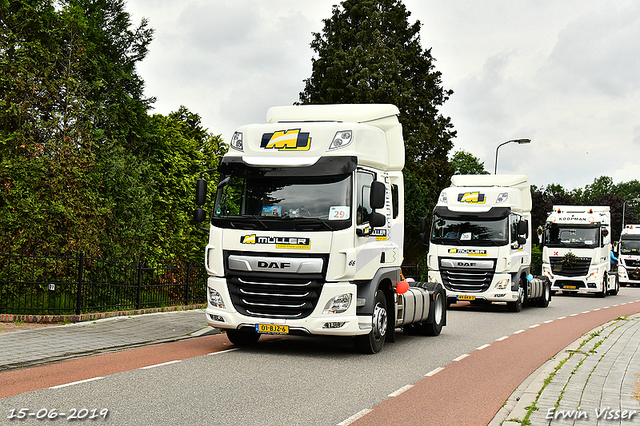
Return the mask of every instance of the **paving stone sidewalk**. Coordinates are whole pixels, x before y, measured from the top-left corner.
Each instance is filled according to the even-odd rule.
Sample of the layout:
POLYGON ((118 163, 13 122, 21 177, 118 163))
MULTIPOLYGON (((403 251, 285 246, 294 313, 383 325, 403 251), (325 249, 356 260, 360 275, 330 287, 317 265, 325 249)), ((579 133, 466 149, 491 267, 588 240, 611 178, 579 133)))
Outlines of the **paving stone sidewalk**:
POLYGON ((79 323, 0 333, 0 372, 19 367, 32 366, 94 354, 110 352, 122 349, 179 340, 219 332, 206 324, 204 309, 168 312, 129 316, 121 316, 79 323))
POLYGON ((640 424, 640 340, 640 314, 624 318, 619 318, 593 330, 583 336, 539 369, 512 395, 511 401, 515 406, 509 407, 509 400, 504 409, 512 409, 504 421, 493 421, 490 425, 512 426, 526 424, 535 426, 596 425, 635 425, 640 424), (530 408, 535 404, 536 409, 529 414, 528 423, 523 423, 530 408))

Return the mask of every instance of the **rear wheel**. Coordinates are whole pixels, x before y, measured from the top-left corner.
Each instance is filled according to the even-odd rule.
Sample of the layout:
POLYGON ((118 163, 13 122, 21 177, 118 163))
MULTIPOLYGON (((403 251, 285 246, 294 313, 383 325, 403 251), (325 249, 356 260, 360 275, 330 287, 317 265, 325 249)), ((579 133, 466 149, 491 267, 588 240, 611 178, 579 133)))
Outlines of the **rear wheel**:
POLYGON ((421 333, 428 336, 436 336, 440 334, 445 322, 446 316, 446 296, 443 290, 437 290, 434 294, 431 309, 434 309, 431 313, 432 322, 428 323, 424 322, 419 324, 416 326, 421 333))
POLYGON ((226 330, 226 334, 231 343, 237 346, 248 346, 256 344, 260 338, 260 334, 253 332, 244 331, 240 330, 226 330))
POLYGON ((375 297, 374 304, 374 309, 372 319, 372 329, 368 334, 356 336, 353 341, 355 349, 361 353, 370 354, 378 353, 384 345, 385 340, 388 328, 388 317, 386 297, 382 291, 378 290, 375 297))
POLYGON ((544 283, 543 286, 543 294, 542 298, 538 300, 537 305, 537 306, 546 308, 549 304, 551 299, 551 295, 550 284, 548 283, 544 283))

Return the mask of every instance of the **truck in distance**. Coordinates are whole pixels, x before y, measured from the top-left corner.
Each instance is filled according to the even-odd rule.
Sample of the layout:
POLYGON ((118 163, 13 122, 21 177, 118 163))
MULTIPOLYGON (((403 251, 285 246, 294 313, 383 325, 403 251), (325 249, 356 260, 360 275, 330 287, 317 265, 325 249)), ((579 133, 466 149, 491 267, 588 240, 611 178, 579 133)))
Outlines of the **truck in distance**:
POLYGON ((552 292, 560 291, 568 293, 582 292, 595 294, 603 298, 608 294, 617 294, 619 287, 615 272, 611 272, 611 223, 609 206, 590 206, 556 205, 549 214, 544 226, 542 238, 543 247, 542 260, 543 273, 551 282, 552 292))
MULTIPOLYGON (((543 278, 533 278, 530 273, 531 253, 531 195, 527 175, 454 175, 450 187, 443 190, 433 211, 433 220, 429 237, 428 268, 429 282, 443 285, 446 290, 448 302, 469 301, 473 304, 484 304, 505 301, 509 311, 518 312, 526 305, 548 306, 551 296, 549 282, 543 278)), ((423 220, 421 232, 425 232, 428 224, 423 220)), ((423 243, 427 240, 423 233, 423 243)))
MULTIPOLYGON (((224 155, 217 170, 220 175, 209 225, 203 228, 210 234, 205 250, 205 265, 208 273, 206 318, 209 325, 223 330, 235 345, 254 344, 262 334, 346 336, 352 339, 356 349, 364 353, 377 353, 387 341, 393 341, 397 327, 409 333, 439 335, 446 322, 446 295, 442 286, 430 283, 414 283, 409 287, 401 272, 404 237, 404 144, 396 106, 385 104, 275 106, 267 112, 267 123, 242 126, 233 135, 228 153, 224 155)), ((206 182, 202 174, 197 183, 195 221, 201 225, 205 220, 206 182)))
POLYGON ((640 284, 640 224, 629 224, 622 230, 617 249, 618 255, 618 264, 617 273, 620 285, 636 285, 640 284))

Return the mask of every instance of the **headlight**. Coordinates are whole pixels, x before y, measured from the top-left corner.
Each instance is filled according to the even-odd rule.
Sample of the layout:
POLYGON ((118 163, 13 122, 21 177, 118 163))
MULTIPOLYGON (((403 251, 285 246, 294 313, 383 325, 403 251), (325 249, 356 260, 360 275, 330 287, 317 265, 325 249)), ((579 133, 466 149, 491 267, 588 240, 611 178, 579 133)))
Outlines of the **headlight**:
POLYGON ((352 298, 352 293, 347 293, 336 296, 329 300, 324 309, 322 314, 338 314, 343 313, 348 310, 350 306, 352 298))
POLYGON ((506 289, 509 284, 509 279, 504 279, 497 283, 495 289, 498 290, 502 290, 506 289))
POLYGON ((225 309, 225 305, 223 301, 223 299, 219 292, 215 290, 210 287, 208 287, 208 298, 210 305, 217 308, 224 309, 225 309))
POLYGON ((244 152, 243 145, 243 133, 239 132, 235 132, 232 138, 230 143, 230 147, 236 150, 244 152))
POLYGON ((626 279, 627 277, 627 273, 625 268, 620 266, 618 268, 618 275, 621 277, 626 279))
POLYGON ((338 131, 335 135, 327 150, 328 151, 336 149, 343 148, 351 144, 353 137, 351 130, 346 130, 342 131, 338 131))

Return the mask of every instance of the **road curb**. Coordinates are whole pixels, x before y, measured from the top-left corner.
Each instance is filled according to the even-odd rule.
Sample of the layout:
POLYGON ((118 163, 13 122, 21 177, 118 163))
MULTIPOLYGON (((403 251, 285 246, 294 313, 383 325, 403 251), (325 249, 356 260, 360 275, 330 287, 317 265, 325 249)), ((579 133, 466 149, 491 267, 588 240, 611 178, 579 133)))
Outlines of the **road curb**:
POLYGON ((536 370, 515 390, 505 403, 488 426, 521 426, 524 419, 528 413, 530 408, 536 401, 544 387, 546 381, 551 375, 559 370, 559 366, 579 350, 588 336, 601 331, 609 325, 618 320, 613 320, 595 327, 570 344, 555 355, 536 370))

